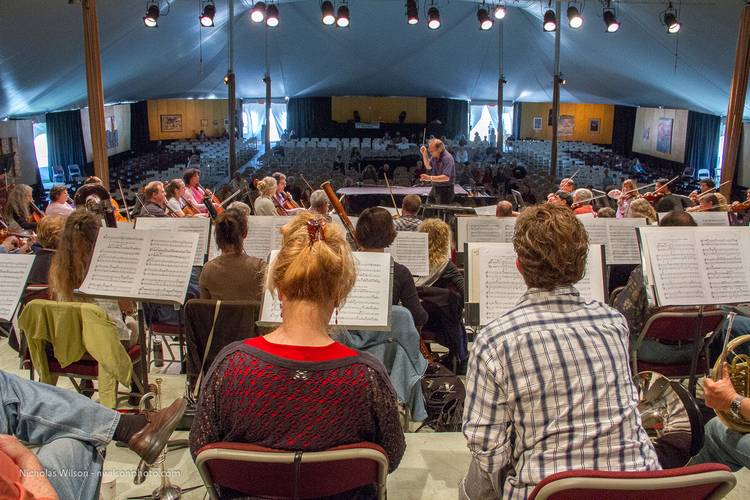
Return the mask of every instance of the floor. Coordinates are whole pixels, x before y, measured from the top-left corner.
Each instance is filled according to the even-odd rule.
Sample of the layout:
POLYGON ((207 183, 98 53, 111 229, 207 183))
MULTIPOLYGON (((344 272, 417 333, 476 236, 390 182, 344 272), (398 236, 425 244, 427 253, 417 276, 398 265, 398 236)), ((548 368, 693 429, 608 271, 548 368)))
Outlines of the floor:
MULTIPOLYGON (((406 434, 407 451, 399 467, 388 479, 388 497, 392 500, 452 500, 457 498, 457 485, 467 470, 470 458, 463 436, 459 433, 435 433, 422 432, 406 434)), ((134 485, 132 480, 138 460, 132 452, 113 443, 108 447, 102 496, 106 500, 117 499, 150 498, 152 491, 160 485, 159 476, 149 476, 142 485, 134 485)), ((170 481, 187 491, 181 496, 186 499, 203 499, 205 494, 205 488, 186 448, 168 452, 166 464, 170 481)), ((184 376, 176 374, 177 364, 161 369, 152 368, 150 378, 152 384, 157 377, 162 379, 164 402, 184 394, 184 376)), ((19 370, 15 351, 14 353, 3 339, 0 343, 0 369, 25 377, 29 373, 19 370)), ((750 471, 745 469, 736 474, 738 485, 726 498, 733 500, 750 499, 750 471)), ((174 439, 186 438, 187 432, 175 432, 174 439)), ((71 387, 68 381, 60 381, 59 386, 71 387)))

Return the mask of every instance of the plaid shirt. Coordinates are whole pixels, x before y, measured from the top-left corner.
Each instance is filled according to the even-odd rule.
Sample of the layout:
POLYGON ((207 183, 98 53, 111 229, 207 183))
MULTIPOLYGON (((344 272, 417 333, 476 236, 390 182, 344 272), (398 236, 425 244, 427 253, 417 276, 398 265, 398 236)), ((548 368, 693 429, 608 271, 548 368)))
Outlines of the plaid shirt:
POLYGON ((393 220, 396 231, 416 231, 422 220, 412 216, 403 216, 393 220))
POLYGON ((526 292, 515 307, 491 323, 479 333, 474 343, 467 376, 467 392, 463 431, 475 460, 490 477, 504 474, 503 499, 526 498, 538 482, 548 475, 570 469, 593 469, 615 471, 656 470, 660 468, 656 453, 642 425, 637 407, 638 399, 637 390, 631 380, 628 353, 628 327, 620 313, 596 301, 585 302, 573 287, 560 287, 550 291, 533 289, 526 292))

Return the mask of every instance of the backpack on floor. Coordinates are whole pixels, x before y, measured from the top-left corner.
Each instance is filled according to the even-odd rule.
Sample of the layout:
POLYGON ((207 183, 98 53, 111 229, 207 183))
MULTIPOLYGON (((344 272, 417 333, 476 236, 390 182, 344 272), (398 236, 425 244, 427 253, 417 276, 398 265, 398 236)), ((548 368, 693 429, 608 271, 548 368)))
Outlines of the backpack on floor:
POLYGON ((444 366, 438 363, 430 363, 421 381, 425 407, 428 416, 417 431, 426 426, 431 428, 436 432, 459 432, 462 426, 464 401, 466 393, 464 384, 454 373, 444 366))

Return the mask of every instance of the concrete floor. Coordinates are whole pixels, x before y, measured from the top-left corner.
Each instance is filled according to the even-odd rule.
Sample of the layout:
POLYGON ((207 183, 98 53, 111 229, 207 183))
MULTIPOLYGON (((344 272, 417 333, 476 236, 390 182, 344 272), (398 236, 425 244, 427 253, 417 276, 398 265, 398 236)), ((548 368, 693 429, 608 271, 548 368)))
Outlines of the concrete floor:
MULTIPOLYGON (((457 498, 457 485, 467 470, 470 457, 461 433, 437 433, 421 432, 406 434, 407 451, 399 467, 388 479, 388 499, 407 500, 452 500, 457 498)), ((132 478, 138 462, 136 455, 124 448, 112 444, 108 447, 105 465, 105 483, 114 480, 116 494, 101 497, 108 499, 124 499, 149 495, 159 484, 159 477, 149 477, 142 485, 133 485, 132 478)), ((172 482, 184 489, 199 487, 182 495, 186 499, 203 499, 205 494, 205 489, 187 449, 168 452, 166 464, 172 482)), ((184 394, 184 376, 173 373, 178 367, 174 365, 165 369, 152 369, 150 377, 152 383, 158 376, 163 379, 164 400, 169 401, 184 394)), ((16 354, 3 339, 0 343, 0 368, 26 378, 29 372, 19 370, 16 354)), ((742 500, 750 498, 750 470, 744 469, 736 474, 738 482, 736 487, 726 498, 733 500, 742 500)), ((187 432, 176 432, 174 438, 186 438, 187 432)), ((58 384, 63 387, 71 387, 66 379, 58 384)))

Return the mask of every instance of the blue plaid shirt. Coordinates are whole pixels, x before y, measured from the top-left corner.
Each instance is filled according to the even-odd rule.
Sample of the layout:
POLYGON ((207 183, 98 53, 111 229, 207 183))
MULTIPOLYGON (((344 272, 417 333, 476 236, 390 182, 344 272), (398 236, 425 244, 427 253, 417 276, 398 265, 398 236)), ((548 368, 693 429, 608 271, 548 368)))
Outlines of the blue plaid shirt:
POLYGON ((488 325, 476 337, 468 369, 463 431, 471 451, 480 468, 491 477, 504 476, 502 498, 526 498, 542 478, 557 472, 573 469, 593 469, 613 471, 658 470, 660 466, 655 450, 642 426, 637 406, 638 400, 637 390, 632 381, 628 355, 628 328, 623 316, 615 310, 596 301, 586 301, 570 286, 551 290, 529 289, 515 307, 488 325))

